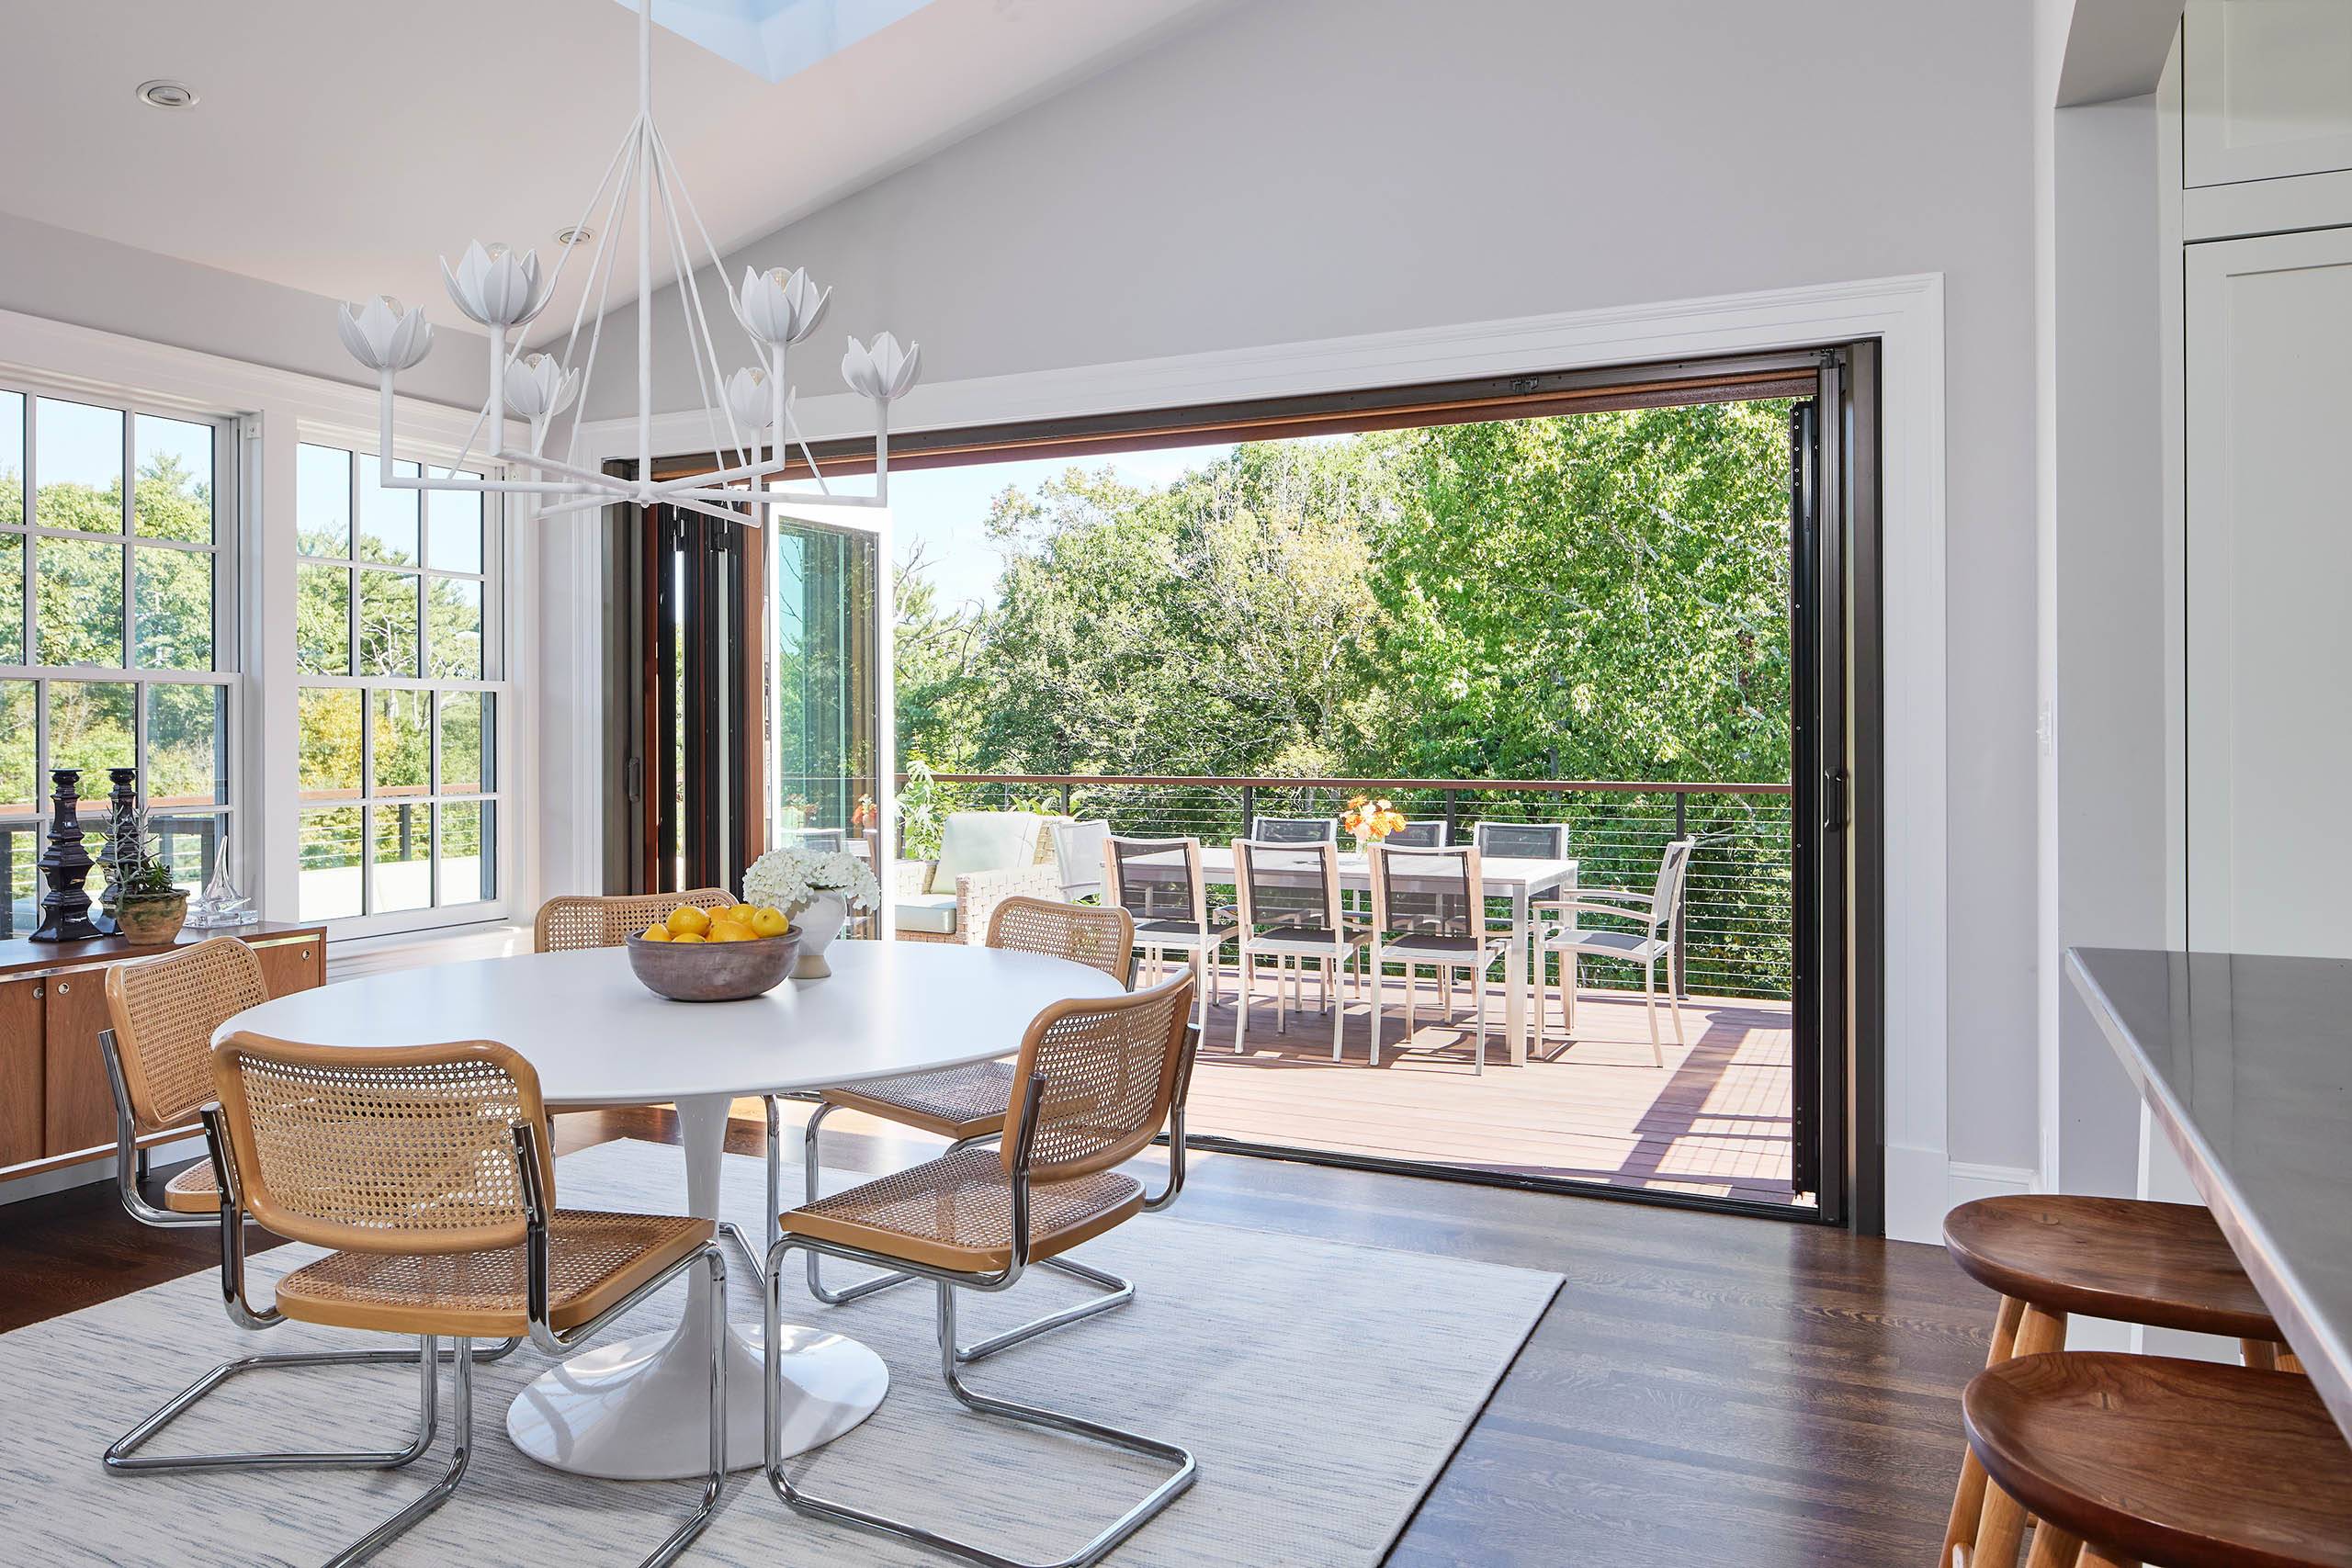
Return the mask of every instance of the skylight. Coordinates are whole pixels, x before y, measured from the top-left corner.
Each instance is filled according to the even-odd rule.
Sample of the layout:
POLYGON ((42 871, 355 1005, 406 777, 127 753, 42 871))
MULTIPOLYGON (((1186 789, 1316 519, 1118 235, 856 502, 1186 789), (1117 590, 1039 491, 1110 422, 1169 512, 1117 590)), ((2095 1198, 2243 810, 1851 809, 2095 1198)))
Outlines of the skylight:
MULTIPOLYGON (((930 0, 652 0, 654 23, 772 82, 780 82, 921 8, 930 0)), ((633 13, 639 0, 616 0, 633 13)))

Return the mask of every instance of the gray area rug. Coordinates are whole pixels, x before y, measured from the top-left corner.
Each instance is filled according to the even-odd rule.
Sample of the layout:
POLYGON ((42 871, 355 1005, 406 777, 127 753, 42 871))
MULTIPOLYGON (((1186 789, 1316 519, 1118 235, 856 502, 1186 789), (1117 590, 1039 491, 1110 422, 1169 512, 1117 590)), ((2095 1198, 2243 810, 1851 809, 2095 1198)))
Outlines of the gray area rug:
MULTIPOLYGON (((1118 1565, 1359 1565, 1379 1562, 1558 1288, 1557 1276, 1455 1258, 1309 1240, 1181 1218, 1182 1204, 1089 1243, 1080 1256, 1139 1281, 1130 1307, 1006 1352, 970 1371, 974 1387, 1102 1418, 1192 1447, 1202 1467, 1194 1487, 1112 1558, 1118 1565)), ((417 1495, 447 1461, 447 1418, 435 1450, 405 1470, 108 1476, 98 1461, 107 1443, 209 1365, 244 1353, 391 1341, 291 1325, 255 1334, 230 1325, 209 1270, 0 1337, 0 1559, 11 1563, 193 1565, 319 1562, 417 1495)), ((788 1290, 786 1318, 854 1336, 880 1352, 893 1371, 889 1396, 867 1423, 794 1464, 820 1493, 945 1528, 1033 1561, 1063 1556, 1165 1473, 1085 1443, 971 1416, 940 1384, 928 1296, 909 1286, 833 1310, 788 1290)), ((477 1374, 476 1455, 458 1495, 379 1560, 388 1564, 635 1564, 692 1505, 695 1483, 602 1483, 547 1470, 515 1453, 504 1438, 503 1408, 548 1360, 530 1346, 477 1374)), ((413 1371, 334 1368, 254 1373, 230 1385, 160 1437, 150 1451, 269 1446, 398 1446, 413 1427, 413 1371)), ((947 1559, 791 1514, 754 1471, 734 1474, 715 1521, 682 1562, 764 1568, 933 1567, 947 1559)), ((564 1157, 557 1186, 566 1206, 662 1212, 682 1201, 684 1174, 674 1148, 620 1141, 564 1157)), ((962 1330, 971 1339, 1075 1297, 1077 1286, 1042 1271, 1000 1297, 967 1295, 962 1330)), ((729 1156, 724 1211, 757 1235, 763 1179, 756 1159, 729 1156)), ((607 1330, 605 1339, 644 1334, 675 1319, 682 1282, 607 1330)), ((254 1259, 256 1298, 277 1274, 315 1255, 289 1246, 254 1259)), ((757 1321, 756 1297, 730 1254, 737 1319, 757 1321)))

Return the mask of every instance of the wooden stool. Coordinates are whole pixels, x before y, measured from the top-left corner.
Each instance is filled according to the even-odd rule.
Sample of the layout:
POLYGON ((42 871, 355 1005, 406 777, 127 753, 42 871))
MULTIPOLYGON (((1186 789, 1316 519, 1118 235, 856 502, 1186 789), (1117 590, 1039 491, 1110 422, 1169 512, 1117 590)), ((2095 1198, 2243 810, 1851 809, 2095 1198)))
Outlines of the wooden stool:
MULTIPOLYGON (((2069 1314, 2239 1338, 2249 1365, 2290 1367, 2275 1324, 2208 1211, 2200 1206, 2080 1196, 2042 1195, 1991 1198, 1962 1204, 1947 1214, 1944 1228, 1946 1249, 1964 1272, 2001 1295, 1987 1365, 2064 1349, 2069 1314)), ((2022 1540, 2026 1517, 2011 1497, 1986 1493, 1984 1470, 1972 1450, 1964 1455, 1939 1568, 1962 1568, 1981 1557, 1985 1568, 2010 1568, 2022 1540)))
POLYGON ((1962 1395, 1967 1440, 1999 1492, 2041 1519, 2028 1568, 2112 1568, 2143 1562, 2167 1568, 2352 1568, 2352 1450, 2305 1377, 2205 1362, 2120 1354, 2059 1353, 2017 1357, 1977 1374, 1962 1395))

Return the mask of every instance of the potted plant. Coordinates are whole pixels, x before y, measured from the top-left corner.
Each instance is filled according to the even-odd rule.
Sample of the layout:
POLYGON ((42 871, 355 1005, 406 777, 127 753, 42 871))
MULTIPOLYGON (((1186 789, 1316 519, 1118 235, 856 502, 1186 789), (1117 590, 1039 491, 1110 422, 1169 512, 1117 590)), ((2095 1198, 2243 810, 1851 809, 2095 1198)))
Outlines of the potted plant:
POLYGON ((795 977, 814 978, 831 974, 823 952, 844 927, 852 908, 873 909, 880 904, 881 889, 872 868, 863 860, 844 851, 820 852, 787 845, 764 852, 746 870, 741 883, 745 902, 781 909, 802 935, 795 977))
POLYGON ((121 934, 131 942, 148 946, 170 943, 178 934, 186 917, 187 894, 174 885, 170 864, 142 840, 126 867, 119 890, 117 914, 121 934))

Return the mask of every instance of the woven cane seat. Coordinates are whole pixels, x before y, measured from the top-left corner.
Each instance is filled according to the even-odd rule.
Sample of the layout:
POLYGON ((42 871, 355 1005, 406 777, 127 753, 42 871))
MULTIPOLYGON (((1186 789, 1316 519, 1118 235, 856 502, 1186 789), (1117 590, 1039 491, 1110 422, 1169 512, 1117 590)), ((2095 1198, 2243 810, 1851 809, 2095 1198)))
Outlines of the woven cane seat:
MULTIPOLYGON (((527 1333, 525 1253, 519 1247, 425 1256, 339 1251, 285 1276, 277 1288, 276 1304, 288 1318, 329 1325, 410 1334, 502 1337, 527 1333)), ((549 1325, 560 1332, 596 1317, 668 1268, 708 1243, 714 1232, 711 1220, 559 1209, 549 1220, 549 1325)))
POLYGON ((187 1213, 218 1213, 220 1196, 215 1171, 209 1159, 199 1159, 173 1177, 164 1188, 163 1206, 169 1212, 187 1213))
MULTIPOLYGON (((991 1146, 960 1150, 912 1168, 854 1188, 782 1215, 783 1231, 894 1259, 959 1271, 983 1273, 1002 1269, 1012 1258, 1012 1188, 1001 1152, 991 1146)), ((1051 1182, 1034 1181, 1030 1194, 1031 1258, 1051 1257, 1106 1231, 1139 1211, 1144 1191, 1138 1183, 1113 1169, 1051 1182)))
POLYGON ((1000 1059, 967 1066, 904 1075, 824 1091, 824 1102, 852 1109, 956 1140, 1001 1133, 1007 1117, 1013 1077, 1012 1064, 1000 1059))

